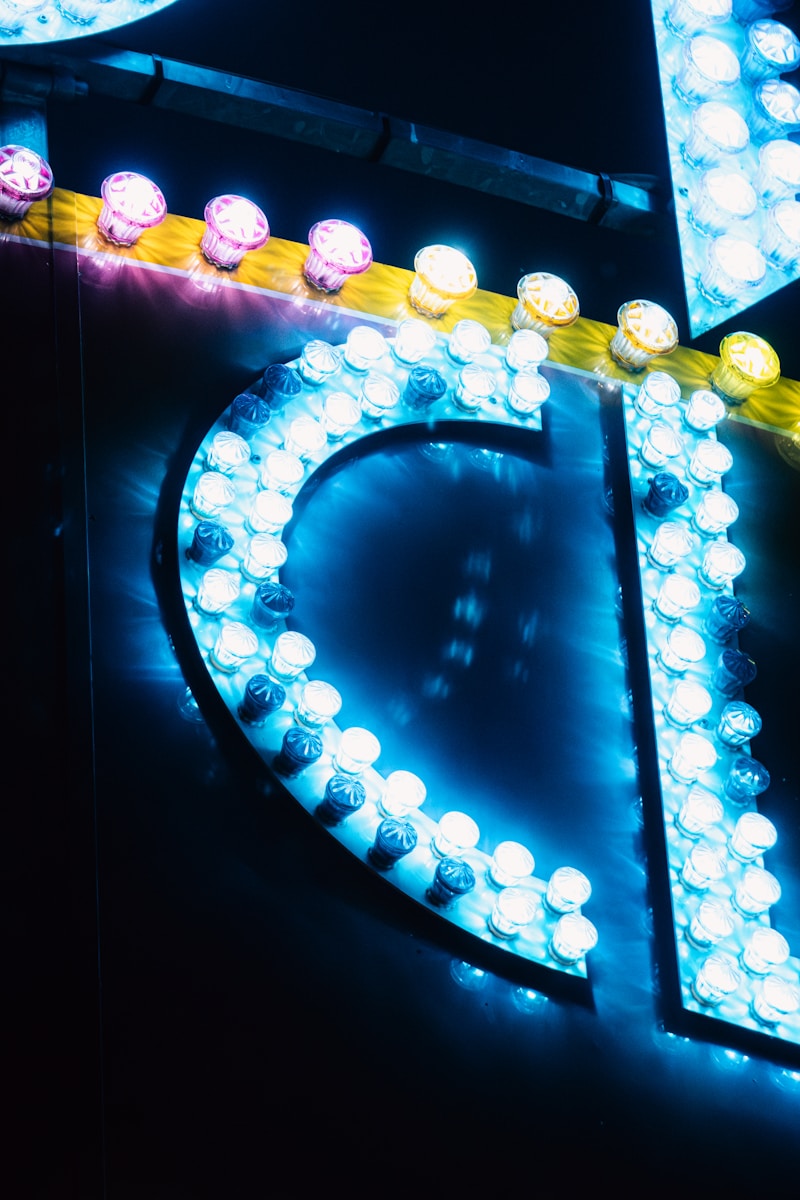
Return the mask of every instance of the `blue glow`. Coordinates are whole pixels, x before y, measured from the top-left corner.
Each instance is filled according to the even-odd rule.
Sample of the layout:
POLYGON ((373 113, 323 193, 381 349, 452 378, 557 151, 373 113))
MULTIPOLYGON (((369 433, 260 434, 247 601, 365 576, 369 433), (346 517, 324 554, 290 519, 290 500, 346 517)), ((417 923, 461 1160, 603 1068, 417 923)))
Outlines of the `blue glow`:
MULTIPOLYGON (((253 434, 250 458, 228 474, 235 493, 215 519, 229 530, 235 544, 215 565, 242 577, 240 592, 221 618, 197 607, 196 599, 204 568, 190 555, 180 554, 183 595, 196 642, 220 693, 247 739, 278 773, 289 792, 361 860, 374 863, 375 837, 384 815, 380 804, 387 782, 380 770, 380 743, 358 774, 356 803, 334 804, 330 794, 331 775, 341 770, 343 729, 331 720, 315 734, 322 749, 300 760, 285 738, 299 734, 296 712, 308 677, 304 670, 290 677, 274 668, 279 638, 288 636, 284 619, 265 625, 251 621, 255 585, 244 566, 251 542, 247 521, 255 497, 271 485, 293 501, 320 465, 344 446, 351 445, 376 429, 376 417, 363 404, 361 418, 345 432, 325 421, 326 405, 332 395, 363 393, 363 375, 338 348, 316 340, 307 344, 298 360, 279 370, 299 384, 285 400, 275 404, 266 379, 271 419, 253 434), (321 419, 328 438, 303 453, 293 480, 276 480, 270 464, 285 444, 298 419, 321 419), (265 668, 268 674, 279 677, 287 695, 282 707, 256 722, 242 718, 241 707, 247 677, 265 668), (220 630, 228 621, 249 625, 259 648, 240 670, 227 673, 218 668, 214 650, 220 630)), ((471 886, 447 896, 444 906, 437 905, 434 878, 442 866, 433 843, 439 830, 438 823, 419 806, 407 813, 417 839, 409 839, 410 849, 389 866, 388 878, 401 890, 489 944, 567 974, 586 976, 585 950, 557 958, 551 948, 559 917, 544 901, 547 882, 528 873, 515 886, 534 901, 532 922, 499 936, 489 923, 499 895, 489 876, 493 856, 476 847, 478 833, 447 849, 447 863, 463 863, 471 886)), ((450 355, 447 337, 436 337, 420 365, 440 376, 448 390, 432 400, 421 419, 489 422, 538 432, 542 426, 541 409, 523 418, 506 403, 516 375, 502 346, 482 345, 473 363, 492 380, 491 394, 467 410, 458 404, 459 375, 465 369, 450 355)), ((418 409, 401 401, 410 369, 393 351, 393 339, 374 338, 375 358, 366 380, 378 380, 391 403, 377 423, 384 428, 421 423, 418 409)), ((209 449, 230 424, 227 409, 198 449, 184 487, 178 533, 181 547, 192 547, 198 516, 194 489, 206 469, 209 449)), ((481 601, 473 585, 485 581, 492 563, 479 555, 464 568, 467 589, 455 615, 468 629, 480 620, 481 601)), ((469 664, 470 641, 456 637, 443 651, 448 669, 469 664)), ((502 457, 494 451, 475 450, 476 464, 491 471, 502 457)))
POLYGON ((489 976, 485 971, 461 960, 453 960, 450 967, 450 973, 453 980, 460 987, 467 991, 480 991, 488 984, 489 976))
MULTIPOLYGON (((769 911, 746 920, 732 901, 747 865, 731 852, 729 844, 742 813, 755 811, 754 796, 746 796, 743 803, 734 803, 726 783, 737 757, 749 754, 749 742, 732 745, 712 734, 732 697, 720 690, 717 663, 725 644, 710 636, 707 619, 720 596, 732 598, 732 588, 712 589, 703 582, 702 566, 708 540, 696 537, 691 551, 674 567, 664 571, 654 567, 648 553, 654 537, 665 526, 642 504, 649 491, 649 473, 638 455, 651 421, 640 414, 635 388, 626 386, 623 399, 655 729, 672 902, 674 932, 683 1007, 707 1016, 800 1044, 800 1009, 772 1026, 758 1020, 754 1009, 766 971, 771 971, 792 986, 800 989, 800 958, 790 955, 786 961, 755 973, 742 958, 754 931, 769 925, 769 911), (699 773, 697 784, 679 781, 671 768, 673 755, 684 732, 665 719, 664 712, 674 693, 676 677, 663 669, 662 655, 671 630, 684 627, 704 640, 707 653, 697 661, 688 663, 679 679, 706 690, 713 703, 710 712, 688 726, 717 752, 713 767, 699 773), (686 579, 697 585, 693 597, 697 602, 675 622, 666 621, 652 607, 665 579, 686 579), (715 1004, 714 978, 709 984, 702 972, 713 957, 709 972, 734 978, 736 987, 725 995, 726 979, 715 1004), (692 794, 699 819, 694 825, 684 806, 692 794), (705 919, 701 933, 695 923, 701 915, 705 919), (709 900, 713 902, 700 915, 697 910, 709 900), (685 864, 693 851, 697 852, 688 869, 685 864), (708 873, 695 869, 708 862, 708 873)), ((716 433, 698 434, 685 424, 684 401, 659 419, 668 421, 682 445, 681 456, 670 465, 689 493, 686 502, 668 514, 671 521, 689 530, 695 510, 704 497, 719 490, 719 485, 699 486, 688 468, 698 441, 716 433)), ((726 1052, 724 1065, 740 1058, 726 1052)), ((724 531, 713 544, 727 544, 724 531)), ((763 868, 763 855, 752 859, 763 868)))
POLYGON ((115 0, 114 4, 103 0, 0 0, 0 44, 9 45, 59 42, 85 36, 98 35, 142 19, 171 5, 176 0, 115 0))
POLYGON ((652 5, 675 205, 691 333, 694 337, 740 313, 800 277, 800 243, 795 240, 798 223, 793 210, 776 208, 794 198, 798 187, 767 182, 764 146, 780 143, 791 157, 796 144, 788 140, 793 128, 768 119, 760 112, 753 93, 764 80, 753 80, 747 66, 747 30, 732 17, 708 30, 746 66, 738 82, 711 93, 705 100, 730 107, 746 125, 745 147, 738 153, 717 153, 692 129, 704 96, 687 102, 675 92, 674 79, 681 71, 686 40, 678 36, 665 20, 669 0, 652 0, 652 5))
POLYGON ((512 992, 511 997, 514 1007, 524 1014, 531 1014, 539 1011, 546 1002, 548 998, 532 989, 523 987, 517 987, 512 992))

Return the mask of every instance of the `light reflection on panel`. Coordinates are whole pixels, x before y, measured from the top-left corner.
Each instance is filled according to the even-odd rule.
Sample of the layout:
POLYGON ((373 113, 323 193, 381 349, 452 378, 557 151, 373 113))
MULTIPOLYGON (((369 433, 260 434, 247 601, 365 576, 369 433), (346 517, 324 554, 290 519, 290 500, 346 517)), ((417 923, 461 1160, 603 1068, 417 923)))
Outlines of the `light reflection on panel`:
POLYGON ((747 5, 729 5, 708 0, 653 0, 653 14, 675 204, 692 336, 698 336, 800 277, 800 147, 794 139, 800 129, 800 91, 796 88, 800 43, 790 26, 767 17, 754 21, 747 5))
POLYGON ((722 489, 722 479, 732 465, 731 455, 715 436, 714 423, 722 418, 705 405, 715 397, 707 392, 683 402, 677 387, 667 388, 667 375, 657 373, 663 380, 662 403, 656 408, 647 388, 625 388, 624 407, 659 772, 682 1003, 686 1009, 800 1044, 800 960, 770 922, 770 910, 780 897, 780 883, 769 869, 771 849, 781 832, 757 813, 757 797, 770 786, 769 769, 753 755, 749 742, 761 730, 761 717, 745 699, 756 665, 737 648, 737 630, 750 616, 734 595, 734 581, 746 568, 746 558, 726 535, 739 512, 734 498, 722 489))

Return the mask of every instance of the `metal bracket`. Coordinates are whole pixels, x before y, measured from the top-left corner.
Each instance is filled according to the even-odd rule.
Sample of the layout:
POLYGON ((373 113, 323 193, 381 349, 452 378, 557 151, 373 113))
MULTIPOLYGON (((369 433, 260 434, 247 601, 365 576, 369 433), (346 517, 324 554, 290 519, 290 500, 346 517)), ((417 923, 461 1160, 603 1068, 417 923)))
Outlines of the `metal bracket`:
POLYGON ((671 233, 671 220, 658 195, 646 188, 495 146, 331 101, 307 93, 151 55, 144 55, 95 43, 90 46, 68 45, 49 51, 39 46, 11 49, 0 66, 16 90, 55 100, 89 93, 170 110, 317 147, 427 176, 603 227, 650 236, 671 233))

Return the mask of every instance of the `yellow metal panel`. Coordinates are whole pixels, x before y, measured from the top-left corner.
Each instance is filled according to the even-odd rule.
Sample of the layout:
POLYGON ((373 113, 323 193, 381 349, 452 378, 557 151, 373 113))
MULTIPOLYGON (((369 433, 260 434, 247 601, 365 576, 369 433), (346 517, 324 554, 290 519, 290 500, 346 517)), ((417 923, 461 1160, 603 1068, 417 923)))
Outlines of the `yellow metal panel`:
MULTIPOLYGON (((205 223, 201 220, 169 214, 160 226, 144 231, 136 245, 124 249, 109 245, 95 229, 102 204, 100 199, 56 188, 50 200, 33 205, 25 219, 14 226, 15 235, 93 252, 101 252, 180 271, 205 272, 218 280, 221 272, 206 263, 198 249, 205 223)), ((240 284, 304 298, 397 321, 417 314, 406 298, 414 271, 375 262, 365 274, 350 278, 338 294, 326 295, 307 285, 301 272, 308 246, 273 237, 264 248, 248 253, 232 277, 240 284)), ((614 327, 582 317, 573 325, 550 336, 550 360, 624 382, 641 379, 644 373, 634 376, 613 362, 608 349, 614 327)), ((782 378, 775 386, 758 391, 730 417, 760 425, 796 439, 800 436, 800 383, 782 378)), ((471 298, 455 305, 444 317, 432 321, 438 330, 448 332, 458 320, 467 317, 480 321, 490 330, 494 343, 505 344, 513 331, 509 320, 517 299, 479 290, 471 298)), ((705 386, 719 358, 681 346, 669 357, 653 359, 646 370, 667 370, 680 383, 684 396, 705 386)))

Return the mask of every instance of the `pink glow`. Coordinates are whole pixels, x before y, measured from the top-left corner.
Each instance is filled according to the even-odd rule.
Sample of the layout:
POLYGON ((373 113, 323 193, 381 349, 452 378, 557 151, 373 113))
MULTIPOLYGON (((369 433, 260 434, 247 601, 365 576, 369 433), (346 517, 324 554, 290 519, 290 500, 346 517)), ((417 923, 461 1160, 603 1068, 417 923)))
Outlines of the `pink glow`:
POLYGON ((101 189, 103 207, 97 222, 98 228, 105 238, 116 245, 129 246, 136 242, 143 230, 156 226, 163 221, 167 211, 164 196, 154 183, 142 175, 131 172, 118 172, 104 179, 101 189))
POLYGON ((34 201, 45 199, 52 193, 54 185, 52 172, 48 163, 34 151, 18 145, 7 145, 0 148, 0 217, 9 220, 17 220, 24 216, 34 201))
POLYGON ((213 265, 230 270, 239 264, 247 251, 257 249, 265 245, 271 235, 266 215, 254 203, 240 196, 227 194, 214 198, 207 205, 205 211, 206 229, 201 244, 202 253, 213 265))
POLYGON ((365 272, 372 263, 372 252, 370 244, 364 234, 353 225, 339 219, 329 219, 316 223, 309 232, 309 242, 310 252, 305 261, 303 273, 309 283, 325 292, 337 292, 350 276, 365 272))

